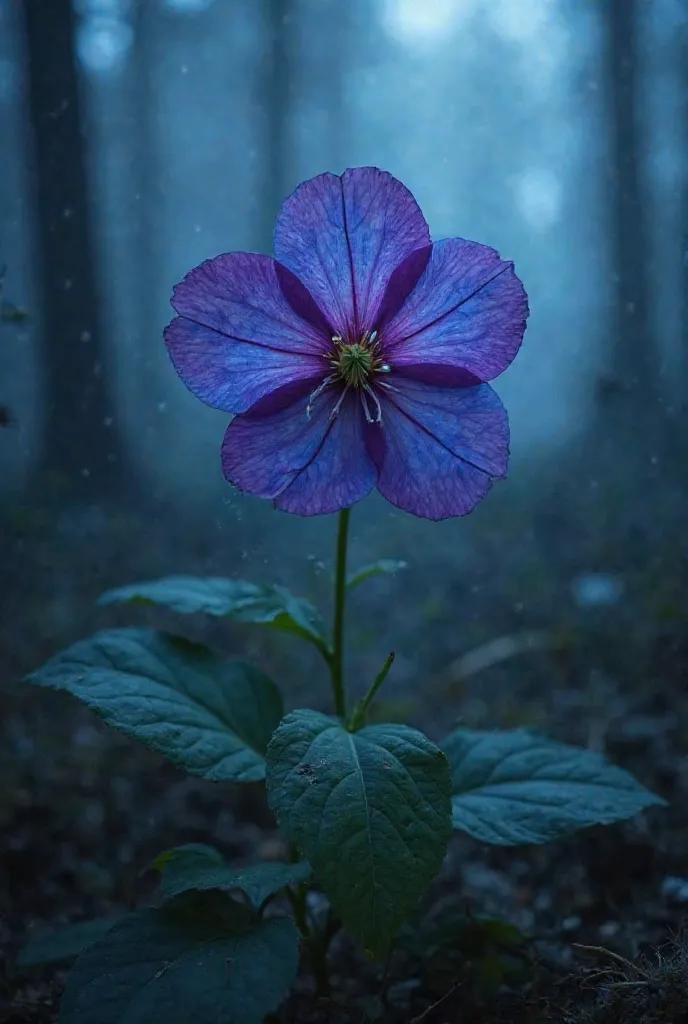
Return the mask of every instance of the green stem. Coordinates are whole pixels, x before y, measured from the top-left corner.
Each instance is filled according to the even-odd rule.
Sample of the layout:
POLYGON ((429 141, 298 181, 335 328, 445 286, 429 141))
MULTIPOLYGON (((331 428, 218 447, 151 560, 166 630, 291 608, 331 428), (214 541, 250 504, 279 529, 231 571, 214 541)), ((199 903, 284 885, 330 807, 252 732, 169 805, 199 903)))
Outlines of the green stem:
POLYGON ((310 941, 311 937, 311 931, 307 917, 306 904, 306 900, 307 890, 301 885, 295 889, 288 887, 286 891, 292 907, 295 921, 304 940, 310 941))
POLYGON ((394 661, 395 655, 392 651, 388 656, 383 666, 366 694, 356 707, 353 713, 348 727, 351 732, 357 731, 365 722, 368 709, 376 694, 387 676, 394 661))
POLYGON ((331 671, 332 687, 336 714, 343 718, 346 713, 346 703, 343 670, 343 656, 344 624, 346 597, 346 581, 347 573, 346 569, 349 521, 350 517, 350 509, 342 509, 339 515, 336 558, 335 593, 335 602, 333 632, 333 643, 331 663, 331 671))
POLYGON ((318 994, 322 996, 329 996, 330 988, 327 960, 327 944, 320 935, 309 925, 306 899, 308 891, 308 883, 301 883, 295 890, 289 886, 286 890, 291 903, 296 924, 310 952, 311 962, 318 994))

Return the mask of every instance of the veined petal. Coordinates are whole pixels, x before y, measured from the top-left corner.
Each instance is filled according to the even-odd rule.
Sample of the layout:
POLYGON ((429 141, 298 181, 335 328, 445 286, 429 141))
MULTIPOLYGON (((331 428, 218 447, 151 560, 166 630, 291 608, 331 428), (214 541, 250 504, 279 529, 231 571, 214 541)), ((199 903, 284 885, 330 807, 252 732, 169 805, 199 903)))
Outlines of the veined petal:
MULTIPOLYGON (((304 516, 334 513, 362 499, 375 487, 378 473, 367 451, 364 439, 364 417, 358 396, 350 391, 343 400, 336 417, 329 416, 341 393, 341 388, 330 387, 313 400, 310 418, 305 414, 309 399, 307 395, 274 413, 265 415, 249 412, 234 419, 227 429, 222 450, 222 465, 226 478, 243 491, 260 497, 273 499, 277 508, 304 516)), ((280 408, 281 403, 278 398, 269 400, 270 407, 280 408)))
POLYGON ((347 169, 342 176, 326 173, 301 184, 284 203, 275 227, 274 244, 276 258, 301 280, 337 333, 353 339, 375 326, 374 321, 392 273, 411 252, 430 243, 429 229, 420 209, 410 191, 390 174, 373 167, 347 169))
POLYGON ((429 244, 418 249, 413 250, 394 270, 388 282, 375 318, 375 326, 379 333, 383 332, 385 325, 395 317, 425 271, 432 252, 432 245, 429 244))
POLYGON ((529 310, 526 293, 510 262, 502 261, 495 249, 456 237, 434 243, 427 268, 402 307, 380 334, 385 357, 396 367, 419 365, 425 362, 464 369, 482 381, 491 380, 505 370, 515 356, 522 342, 529 310))
POLYGON ((382 423, 368 428, 368 445, 371 456, 380 469, 377 489, 392 504, 415 515, 433 520, 465 515, 487 494, 493 478, 505 476, 509 451, 509 430, 507 414, 499 398, 489 385, 457 388, 442 387, 394 377, 395 392, 378 392, 383 405, 382 423))
MULTIPOLYGON (((327 366, 324 356, 329 344, 327 335, 299 316, 285 297, 276 273, 275 262, 270 257, 246 253, 228 253, 207 261, 190 272, 174 290, 172 304, 178 315, 165 329, 165 341, 175 369, 188 388, 205 403, 232 413, 243 413, 262 397, 287 384, 324 376, 327 366)), ((281 268, 281 274, 291 273, 281 268)))

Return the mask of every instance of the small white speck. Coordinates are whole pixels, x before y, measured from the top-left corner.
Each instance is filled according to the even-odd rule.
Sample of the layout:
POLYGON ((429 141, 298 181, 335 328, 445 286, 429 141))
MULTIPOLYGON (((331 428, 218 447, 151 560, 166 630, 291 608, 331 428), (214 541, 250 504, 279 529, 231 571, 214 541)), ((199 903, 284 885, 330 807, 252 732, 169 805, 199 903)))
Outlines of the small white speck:
POLYGON ((663 881, 661 887, 661 895, 666 899, 671 900, 677 903, 688 903, 688 879, 675 876, 668 876, 663 881))
POLYGON ((565 918, 562 922, 562 930, 568 932, 575 931, 580 927, 582 920, 579 915, 572 915, 565 918))
POLYGON ((571 585, 571 591, 576 604, 580 607, 599 607, 615 605, 620 599, 624 590, 623 580, 606 573, 584 573, 574 579, 571 585))

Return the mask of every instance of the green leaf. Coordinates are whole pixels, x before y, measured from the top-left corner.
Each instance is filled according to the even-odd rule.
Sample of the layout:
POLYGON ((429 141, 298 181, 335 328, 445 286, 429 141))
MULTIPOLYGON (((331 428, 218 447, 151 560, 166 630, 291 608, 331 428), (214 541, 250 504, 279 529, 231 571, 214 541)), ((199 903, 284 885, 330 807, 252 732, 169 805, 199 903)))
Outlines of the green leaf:
POLYGON ((201 890, 218 889, 243 891, 258 910, 269 897, 286 886, 298 884, 307 880, 311 873, 310 865, 304 861, 296 863, 265 862, 240 868, 231 867, 215 848, 198 844, 188 844, 168 851, 157 858, 152 867, 162 873, 161 887, 164 898, 170 898, 188 890, 201 890))
POLYGON ((553 741, 527 730, 499 731, 475 731, 459 729, 446 738, 442 746, 450 761, 453 787, 453 826, 484 842, 504 846, 545 843, 578 829, 598 824, 608 824, 632 817, 647 807, 666 803, 647 790, 628 773, 589 751, 553 741))
POLYGON ((432 909, 426 917, 402 928, 399 936, 398 945, 417 961, 417 967, 412 967, 431 991, 445 992, 462 977, 466 981, 466 966, 470 964, 471 983, 487 994, 501 984, 524 984, 533 975, 527 952, 528 939, 516 926, 505 920, 467 913, 464 899, 445 896, 439 906, 432 909))
POLYGON ((201 578, 179 575, 122 587, 104 593, 99 600, 100 605, 130 603, 155 605, 165 607, 177 613, 188 614, 201 613, 217 617, 226 617, 238 622, 267 625, 282 631, 298 635, 310 641, 322 651, 328 650, 324 624, 316 608, 306 600, 294 596, 285 588, 275 585, 258 585, 245 581, 213 577, 201 578))
POLYGON ((393 934, 441 866, 451 829, 450 778, 446 757, 422 733, 402 725, 370 725, 353 734, 346 731, 339 722, 315 711, 301 710, 289 714, 273 736, 267 752, 269 802, 289 840, 303 850, 316 876, 344 924, 374 956, 385 955, 393 934))
POLYGON ((276 1009, 288 992, 297 972, 299 947, 297 930, 291 918, 260 920, 248 927, 240 906, 217 892, 188 894, 158 909, 143 909, 128 915, 111 929, 105 937, 83 953, 70 973, 61 1007, 60 1024, 190 1024, 260 1024, 266 1015, 276 1009))
POLYGON ((430 948, 446 948, 458 951, 465 957, 477 958, 486 955, 494 947, 506 949, 522 947, 527 941, 526 936, 512 923, 503 919, 494 918, 484 915, 467 915, 465 901, 455 900, 448 903, 422 923, 418 935, 426 951, 430 948))
POLYGON ((346 586, 350 590, 371 578, 377 575, 388 574, 394 574, 406 568, 408 563, 402 560, 394 559, 381 559, 357 570, 348 576, 346 586))
POLYGON ((84 949, 101 938, 122 918, 123 914, 114 914, 108 916, 71 924, 61 927, 46 934, 29 940, 22 949, 17 959, 17 967, 22 968, 58 963, 78 956, 84 949))
POLYGON ((267 676, 244 662, 223 660, 203 646, 172 635, 144 629, 127 628, 104 631, 68 647, 27 678, 34 684, 69 691, 101 716, 108 724, 160 753, 191 773, 213 781, 251 782, 265 778, 264 756, 270 736, 281 720, 283 708, 280 692, 267 676))

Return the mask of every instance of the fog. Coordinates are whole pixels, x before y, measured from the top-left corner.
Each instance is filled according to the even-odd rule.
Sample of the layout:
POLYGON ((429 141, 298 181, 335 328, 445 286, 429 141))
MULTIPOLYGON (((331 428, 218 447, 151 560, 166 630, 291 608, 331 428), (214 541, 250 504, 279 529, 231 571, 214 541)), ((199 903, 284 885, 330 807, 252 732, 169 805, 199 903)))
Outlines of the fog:
MULTIPOLYGON (((509 411, 512 431, 510 475, 469 518, 436 525, 411 518, 372 496, 353 512, 353 550, 358 557, 396 556, 410 563, 409 575, 397 585, 438 609, 430 648, 448 658, 514 624, 570 617, 577 577, 597 572, 628 599, 628 581, 645 595, 623 613, 645 620, 654 593, 683 586, 688 246, 688 120, 686 116, 686 9, 678 0, 646 5, 462 0, 360 0, 344 5, 305 0, 128 3, 116 0, 76 3, 71 23, 67 2, 23 5, 6 1, 0 8, 0 128, 3 156, 0 214, 5 300, 29 314, 2 325, 0 380, 13 425, 0 432, 4 559, 16 587, 3 589, 14 610, 50 590, 61 635, 81 631, 83 571, 72 563, 73 553, 104 570, 100 584, 161 572, 193 567, 287 582, 302 592, 327 589, 333 531, 331 519, 301 520, 229 488, 220 473, 219 448, 227 416, 201 406, 176 378, 161 340, 173 284, 201 260, 232 249, 271 252, 272 227, 281 202, 301 180, 324 171, 371 163, 391 171, 415 192, 435 238, 459 235, 490 244, 514 262, 529 294, 531 315, 522 352, 496 385, 509 411), (455 599, 468 619, 463 631, 454 628, 455 599), (57 584, 44 581, 56 560, 62 565, 57 584)), ((426 668, 421 613, 383 581, 369 598, 375 654, 392 640, 399 618, 408 624, 409 679, 426 668)))

